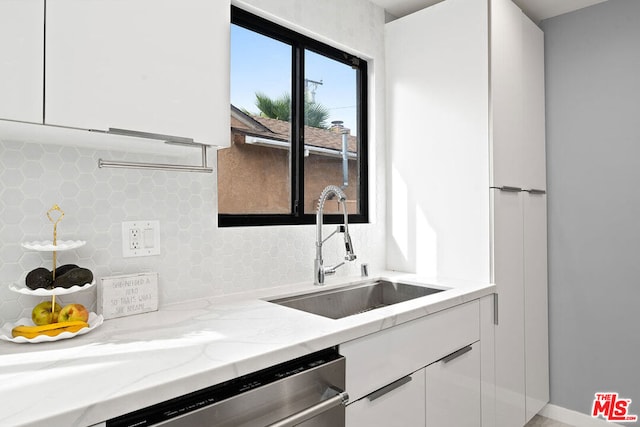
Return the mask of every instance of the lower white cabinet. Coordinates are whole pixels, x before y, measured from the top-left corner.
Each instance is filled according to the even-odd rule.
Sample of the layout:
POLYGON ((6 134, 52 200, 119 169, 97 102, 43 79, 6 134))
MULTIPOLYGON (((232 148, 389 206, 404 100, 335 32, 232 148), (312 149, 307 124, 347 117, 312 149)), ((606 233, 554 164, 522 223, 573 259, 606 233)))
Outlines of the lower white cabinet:
POLYGON ((546 229, 546 194, 523 191, 506 191, 495 189, 492 193, 494 224, 494 274, 499 297, 498 302, 498 322, 495 329, 496 427, 523 426, 549 402, 548 315, 546 229))
POLYGON ((481 365, 480 336, 480 304, 478 300, 462 304, 340 345, 340 352, 346 359, 346 389, 350 397, 346 410, 346 427, 352 427, 425 427, 458 426, 473 427, 482 425, 481 365))
POLYGON ((525 379, 524 306, 524 261, 522 256, 523 246, 523 195, 519 192, 496 190, 491 190, 494 221, 494 277, 498 292, 498 323, 495 328, 495 370, 496 392, 496 427, 519 427, 525 425, 525 379))
POLYGON ((457 426, 472 427, 480 427, 482 423, 481 401, 480 360, 480 343, 476 342, 472 345, 467 346, 430 365, 425 368, 426 402, 425 410, 427 427, 457 426))
POLYGON ((371 427, 387 427, 392 426, 415 427, 425 427, 425 369, 423 368, 392 383, 348 405, 346 409, 346 427, 362 426, 371 427))
POLYGON ((534 417, 549 401, 549 355, 548 332, 548 297, 547 274, 547 223, 546 219, 547 205, 547 198, 545 194, 534 194, 528 193, 523 196, 524 240, 524 299, 526 303, 524 307, 525 367, 526 421, 534 417))

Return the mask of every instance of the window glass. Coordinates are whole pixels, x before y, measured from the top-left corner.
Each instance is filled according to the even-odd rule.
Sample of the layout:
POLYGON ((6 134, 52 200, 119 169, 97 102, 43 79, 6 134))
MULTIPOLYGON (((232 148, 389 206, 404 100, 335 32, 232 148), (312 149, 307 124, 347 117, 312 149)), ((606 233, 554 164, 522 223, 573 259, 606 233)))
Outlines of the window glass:
MULTIPOLYGON (((357 110, 357 71, 350 66, 309 50, 305 50, 305 139, 304 168, 305 196, 304 213, 315 213, 318 197, 326 186, 332 184, 342 188, 347 195, 347 210, 353 214, 359 213, 359 181, 357 110)), ((338 202, 325 203, 325 213, 341 212, 338 202)))
POLYGON ((233 24, 231 30, 231 110, 232 144, 230 148, 218 151, 218 212, 225 214, 288 214, 291 208, 290 136, 291 98, 290 100, 292 46, 233 24))

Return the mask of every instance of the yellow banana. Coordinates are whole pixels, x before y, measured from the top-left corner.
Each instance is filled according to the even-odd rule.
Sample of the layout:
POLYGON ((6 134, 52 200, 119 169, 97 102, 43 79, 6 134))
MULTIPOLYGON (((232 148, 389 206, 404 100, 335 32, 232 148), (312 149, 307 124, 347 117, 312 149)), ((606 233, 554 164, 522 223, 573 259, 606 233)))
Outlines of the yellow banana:
POLYGON ((82 329, 89 326, 85 321, 67 321, 65 322, 60 322, 37 326, 32 326, 20 325, 13 328, 12 333, 13 337, 21 336, 30 339, 34 338, 40 335, 56 336, 63 332, 77 332, 82 329))

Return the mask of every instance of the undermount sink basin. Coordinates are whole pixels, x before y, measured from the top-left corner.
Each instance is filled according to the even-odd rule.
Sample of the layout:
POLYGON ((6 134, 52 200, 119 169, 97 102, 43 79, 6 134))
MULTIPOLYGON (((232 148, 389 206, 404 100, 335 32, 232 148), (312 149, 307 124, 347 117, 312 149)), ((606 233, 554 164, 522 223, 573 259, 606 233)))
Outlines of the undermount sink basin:
POLYGON ((424 286, 383 280, 377 280, 372 282, 335 289, 324 290, 302 295, 288 297, 271 300, 269 302, 334 319, 338 319, 425 296, 443 291, 443 289, 432 288, 424 286))

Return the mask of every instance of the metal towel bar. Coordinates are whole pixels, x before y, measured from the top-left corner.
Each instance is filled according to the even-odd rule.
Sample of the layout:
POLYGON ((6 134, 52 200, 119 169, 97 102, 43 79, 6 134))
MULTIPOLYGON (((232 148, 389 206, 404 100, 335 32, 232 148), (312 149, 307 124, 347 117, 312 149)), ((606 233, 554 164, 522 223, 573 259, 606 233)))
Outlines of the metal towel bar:
POLYGON ((191 139, 174 137, 163 135, 146 133, 127 130, 110 128, 108 133, 131 136, 156 139, 166 139, 164 142, 168 144, 188 146, 191 147, 200 147, 202 154, 202 162, 201 166, 195 165, 167 164, 161 163, 132 162, 122 161, 117 161, 98 159, 98 168, 126 168, 188 172, 212 173, 214 169, 207 165, 207 149, 208 145, 195 142, 191 139))

